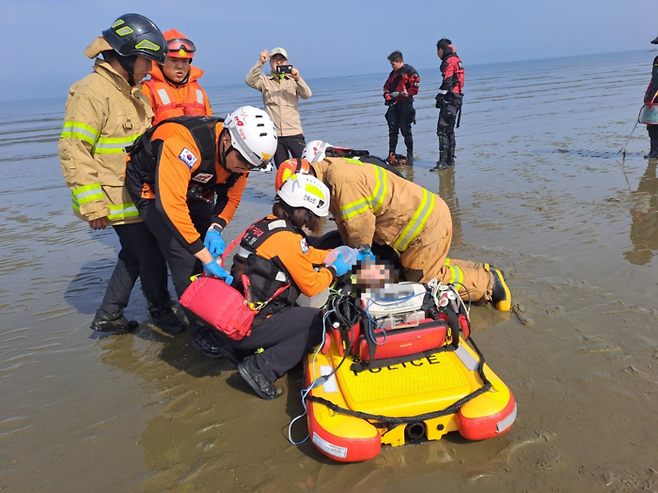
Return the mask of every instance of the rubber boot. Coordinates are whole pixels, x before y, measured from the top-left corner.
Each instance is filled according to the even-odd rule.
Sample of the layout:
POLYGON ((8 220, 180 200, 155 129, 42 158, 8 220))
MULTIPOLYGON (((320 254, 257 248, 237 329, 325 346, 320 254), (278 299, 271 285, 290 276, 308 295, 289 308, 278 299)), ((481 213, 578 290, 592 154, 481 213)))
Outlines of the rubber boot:
POLYGON ((454 135, 453 137, 448 148, 447 166, 454 166, 455 164, 455 148, 454 135))
POLYGON ((431 171, 439 171, 447 169, 448 165, 448 151, 446 150, 440 150, 440 158, 438 162, 437 160, 437 165, 433 168, 429 170, 431 171))
POLYGON ((645 155, 644 158, 646 159, 657 158, 658 156, 658 138, 651 137, 650 142, 650 150, 649 154, 645 155))
POLYGON ((507 312, 511 311, 511 292, 504 278, 503 272, 497 269, 491 269, 491 273, 493 277, 493 286, 491 303, 494 304, 495 308, 500 311, 507 312))

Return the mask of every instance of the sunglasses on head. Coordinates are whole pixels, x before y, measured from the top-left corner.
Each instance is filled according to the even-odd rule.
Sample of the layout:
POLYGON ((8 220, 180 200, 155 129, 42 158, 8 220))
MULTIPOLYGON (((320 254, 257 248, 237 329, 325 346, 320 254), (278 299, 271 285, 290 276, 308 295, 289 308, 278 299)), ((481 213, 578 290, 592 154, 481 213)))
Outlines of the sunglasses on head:
POLYGON ((182 49, 190 53, 194 53, 196 50, 194 43, 188 39, 182 38, 177 38, 169 41, 168 46, 169 51, 176 52, 182 49))

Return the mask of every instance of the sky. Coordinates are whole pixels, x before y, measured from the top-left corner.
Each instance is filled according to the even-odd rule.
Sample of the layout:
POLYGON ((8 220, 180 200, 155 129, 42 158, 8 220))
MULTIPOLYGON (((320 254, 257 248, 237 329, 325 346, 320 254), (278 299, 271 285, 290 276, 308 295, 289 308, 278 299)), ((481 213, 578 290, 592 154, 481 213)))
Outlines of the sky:
POLYGON ((5 45, 4 77, 0 78, 0 101, 65 97, 70 86, 90 73, 93 62, 82 53, 88 44, 123 13, 135 12, 150 18, 163 31, 176 27, 198 46, 194 63, 205 71, 201 85, 208 87, 241 84, 262 50, 282 46, 288 51, 289 60, 306 80, 390 72, 387 56, 394 50, 402 51, 405 61, 419 70, 439 67, 435 44, 442 36, 451 39, 466 67, 470 65, 626 51, 656 49, 649 42, 658 35, 658 0, 454 0, 450 1, 276 0, 140 0, 114 0, 110 2, 93 0, 0 0, 0 24, 5 45))

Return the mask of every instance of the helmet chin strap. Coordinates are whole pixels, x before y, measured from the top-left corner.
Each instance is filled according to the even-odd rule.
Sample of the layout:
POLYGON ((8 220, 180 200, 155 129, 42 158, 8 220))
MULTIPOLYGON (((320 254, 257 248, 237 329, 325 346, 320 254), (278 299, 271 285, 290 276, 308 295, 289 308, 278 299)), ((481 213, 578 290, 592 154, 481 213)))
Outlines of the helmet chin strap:
POLYGON ((134 68, 137 57, 136 55, 128 56, 127 57, 117 54, 116 57, 119 62, 121 66, 128 74, 128 81, 131 86, 135 86, 134 75, 134 68))

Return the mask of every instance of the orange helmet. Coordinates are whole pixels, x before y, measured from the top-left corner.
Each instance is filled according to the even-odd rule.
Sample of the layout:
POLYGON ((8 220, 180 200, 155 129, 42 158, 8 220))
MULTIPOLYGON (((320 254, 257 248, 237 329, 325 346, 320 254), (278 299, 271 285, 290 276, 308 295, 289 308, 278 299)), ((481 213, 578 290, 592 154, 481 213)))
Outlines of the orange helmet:
POLYGON ((280 164, 275 179, 275 190, 277 194, 287 179, 288 180, 293 174, 310 174, 311 171, 309 162, 305 159, 295 158, 287 160, 280 164))
POLYGON ((167 30, 163 34, 168 44, 168 51, 167 56, 174 58, 192 59, 196 50, 194 43, 185 37, 185 35, 179 31, 174 29, 167 30))

